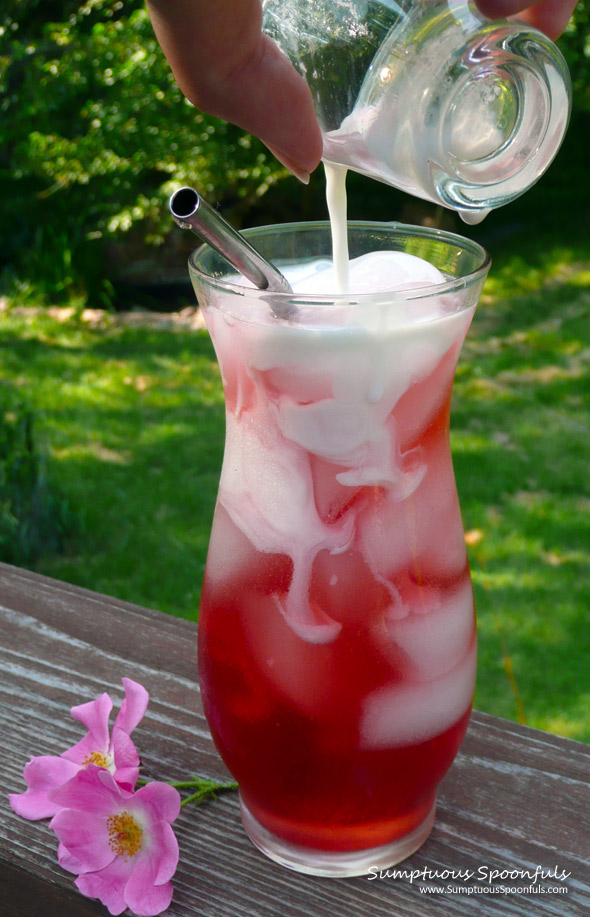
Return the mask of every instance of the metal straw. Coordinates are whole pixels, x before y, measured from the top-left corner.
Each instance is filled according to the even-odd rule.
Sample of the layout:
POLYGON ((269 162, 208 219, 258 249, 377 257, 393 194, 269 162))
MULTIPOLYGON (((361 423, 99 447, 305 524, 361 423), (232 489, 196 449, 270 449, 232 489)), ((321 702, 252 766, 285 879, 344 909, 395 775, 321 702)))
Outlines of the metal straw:
MULTIPOLYGON (((293 293, 292 288, 286 279, 276 267, 270 263, 254 248, 213 208, 208 204, 196 190, 184 186, 172 195, 169 202, 169 208, 176 222, 181 228, 193 230, 232 265, 240 273, 252 282, 258 289, 272 292, 293 293)), ((276 302, 271 304, 272 311, 282 317, 290 317, 294 307, 276 302)))

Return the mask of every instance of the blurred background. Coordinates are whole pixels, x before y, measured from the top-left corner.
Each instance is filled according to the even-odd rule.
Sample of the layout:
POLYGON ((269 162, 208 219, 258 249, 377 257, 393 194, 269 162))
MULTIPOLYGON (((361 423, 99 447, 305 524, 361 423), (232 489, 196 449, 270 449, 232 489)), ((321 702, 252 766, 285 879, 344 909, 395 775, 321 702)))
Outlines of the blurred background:
MULTIPOLYGON (((173 614, 195 618, 223 447, 223 395, 213 352, 196 310, 185 263, 195 240, 172 225, 166 206, 170 192, 182 184, 193 184, 238 227, 327 217, 322 169, 306 188, 291 177, 254 137, 194 110, 177 89, 140 0, 21 0, 0 17, 0 559, 173 614)), ((474 227, 465 227, 454 214, 352 173, 348 179, 349 218, 420 223, 463 232, 488 247, 494 264, 458 370, 452 421, 452 446, 480 621, 480 670, 476 703, 480 709, 590 742, 590 321, 590 0, 581 0, 559 45, 568 60, 574 85, 574 108, 568 134, 555 162, 532 190, 474 227)))

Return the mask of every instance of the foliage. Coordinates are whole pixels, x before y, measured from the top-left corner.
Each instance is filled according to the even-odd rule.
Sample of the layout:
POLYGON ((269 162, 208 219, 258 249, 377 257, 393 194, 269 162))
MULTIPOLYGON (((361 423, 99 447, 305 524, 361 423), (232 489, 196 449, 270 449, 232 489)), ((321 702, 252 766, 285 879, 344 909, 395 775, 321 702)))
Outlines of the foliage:
POLYGON ((583 110, 590 111, 590 0, 579 0, 571 20, 563 36, 559 39, 558 43, 567 61, 571 73, 574 93, 574 110, 583 110))
POLYGON ((136 229, 147 243, 160 244, 171 225, 165 205, 172 188, 192 182, 214 202, 223 198, 225 206, 247 207, 286 173, 259 142, 236 128, 197 112, 182 96, 155 39, 142 0, 88 0, 83 4, 69 0, 23 0, 0 21, 0 35, 4 43, 0 58, 1 157, 0 162, 0 218, 5 228, 1 256, 22 290, 24 279, 40 284, 54 302, 81 291, 97 302, 108 300, 110 292, 101 250, 105 241, 136 229))
POLYGON ((24 564, 35 562, 41 553, 48 555, 60 546, 65 529, 70 521, 65 503, 59 500, 48 485, 45 473, 44 460, 36 443, 33 413, 12 387, 2 382, 0 388, 0 560, 11 563, 24 564))

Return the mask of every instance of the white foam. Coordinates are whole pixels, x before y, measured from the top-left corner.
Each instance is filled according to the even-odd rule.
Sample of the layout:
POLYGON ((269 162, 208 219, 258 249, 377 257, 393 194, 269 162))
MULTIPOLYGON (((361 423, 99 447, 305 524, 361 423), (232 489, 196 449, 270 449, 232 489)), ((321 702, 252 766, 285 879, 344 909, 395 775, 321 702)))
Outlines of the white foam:
POLYGON ((476 667, 476 646, 474 640, 472 646, 455 669, 440 677, 427 682, 384 688, 368 696, 364 703, 359 728, 359 740, 362 748, 379 749, 396 747, 425 741, 443 732, 455 723, 467 710, 472 700, 475 683, 476 667))

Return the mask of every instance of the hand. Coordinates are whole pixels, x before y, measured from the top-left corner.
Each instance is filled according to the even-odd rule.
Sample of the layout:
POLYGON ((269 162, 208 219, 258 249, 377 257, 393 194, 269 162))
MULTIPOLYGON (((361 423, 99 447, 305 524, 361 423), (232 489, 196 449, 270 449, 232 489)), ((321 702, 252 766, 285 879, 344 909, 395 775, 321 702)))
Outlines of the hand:
MULTIPOLYGON (((177 82, 186 97, 199 109, 230 122, 259 137, 285 166, 305 183, 320 161, 323 142, 308 86, 273 42, 261 32, 262 12, 260 0, 146 0, 156 36, 169 62, 177 82)), ((542 0, 533 6, 528 6, 528 0, 475 0, 483 15, 496 19, 516 15, 555 38, 564 30, 577 0, 542 0)))
POLYGON ((199 109, 230 122, 259 137, 282 163, 306 184, 321 158, 323 143, 308 85, 273 42, 261 32, 262 13, 260 0, 146 0, 156 36, 169 62, 178 85, 189 100, 199 109))
POLYGON ((548 35, 551 39, 556 39, 565 29, 578 0, 543 0, 531 6, 528 0, 475 0, 478 9, 486 16, 493 19, 515 16, 519 19, 523 20, 548 35))

